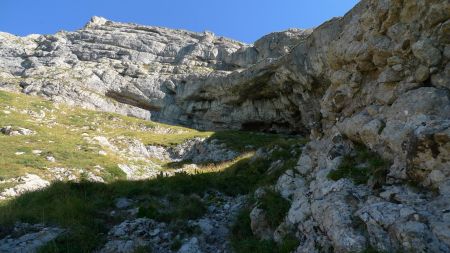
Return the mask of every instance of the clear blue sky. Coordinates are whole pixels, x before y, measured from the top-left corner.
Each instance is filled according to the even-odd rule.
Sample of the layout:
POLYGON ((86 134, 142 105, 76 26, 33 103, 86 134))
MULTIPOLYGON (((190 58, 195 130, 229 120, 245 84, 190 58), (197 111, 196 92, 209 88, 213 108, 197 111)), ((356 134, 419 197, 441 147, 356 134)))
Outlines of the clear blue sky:
POLYGON ((306 28, 317 26, 335 16, 342 16, 356 4, 358 0, 221 0, 127 0, 0 0, 0 30, 21 36, 33 33, 46 34, 52 34, 60 30, 72 31, 81 28, 93 15, 102 16, 110 20, 185 29, 199 32, 208 30, 220 35, 246 42, 252 42, 270 32, 283 30, 291 27, 306 28))

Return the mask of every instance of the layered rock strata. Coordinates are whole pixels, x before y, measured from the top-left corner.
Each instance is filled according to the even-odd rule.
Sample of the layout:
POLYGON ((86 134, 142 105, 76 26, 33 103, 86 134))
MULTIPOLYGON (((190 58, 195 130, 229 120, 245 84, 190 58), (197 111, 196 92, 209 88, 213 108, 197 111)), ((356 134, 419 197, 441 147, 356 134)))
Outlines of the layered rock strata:
POLYGON ((292 30, 270 34, 250 45, 215 36, 211 33, 194 33, 186 31, 118 23, 95 17, 83 29, 73 32, 60 32, 55 35, 31 35, 23 38, 0 33, 0 85, 4 88, 13 89, 91 108, 205 129, 221 129, 225 128, 310 134, 312 140, 306 147, 296 168, 280 179, 277 187, 293 203, 283 226, 293 228, 300 242, 297 252, 319 252, 325 250, 340 252, 361 251, 369 247, 385 251, 450 252, 450 20, 450 2, 444 1, 362 0, 343 17, 333 19, 312 30, 292 30), (348 179, 330 180, 327 175, 338 168, 344 157, 353 152, 356 142, 379 154, 390 164, 381 185, 358 185, 348 179))

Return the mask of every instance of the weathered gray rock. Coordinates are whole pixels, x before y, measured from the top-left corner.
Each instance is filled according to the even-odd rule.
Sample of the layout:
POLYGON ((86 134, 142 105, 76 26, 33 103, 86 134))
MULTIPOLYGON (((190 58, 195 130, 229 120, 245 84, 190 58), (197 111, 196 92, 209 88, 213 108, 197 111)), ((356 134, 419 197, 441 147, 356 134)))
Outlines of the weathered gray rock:
POLYGON ((192 238, 184 244, 181 247, 177 252, 180 253, 202 253, 202 251, 200 248, 198 239, 195 237, 192 238))
POLYGON ((220 162, 232 160, 238 156, 237 152, 227 149, 226 145, 219 143, 216 139, 208 140, 201 138, 194 138, 187 141, 167 150, 168 153, 171 160, 176 161, 186 160, 190 160, 194 163, 211 162, 220 162))
POLYGON ((127 208, 133 204, 133 203, 130 199, 126 198, 117 198, 115 202, 115 206, 120 209, 122 209, 127 208))
POLYGON ((45 227, 44 225, 40 224, 31 225, 26 223, 17 223, 14 228, 14 232, 16 235, 16 237, 8 236, 0 240, 0 252, 4 253, 27 252, 33 253, 38 251, 40 247, 45 246, 49 242, 55 239, 66 230, 56 227, 45 227))
MULTIPOLYGON (((230 234, 230 227, 239 211, 246 201, 246 196, 228 197, 218 193, 214 197, 219 201, 210 205, 205 215, 196 220, 191 220, 187 221, 187 226, 192 229, 200 229, 202 233, 198 233, 195 237, 178 230, 176 226, 146 218, 130 218, 113 227, 108 233, 107 239, 106 243, 99 252, 114 252, 131 253, 140 248, 151 250, 155 252, 168 253, 175 252, 172 248, 175 239, 184 242, 176 252, 183 252, 187 253, 192 252, 217 253, 215 252, 232 253, 229 240, 230 234)), ((115 203, 120 210, 123 205, 117 205, 118 201, 115 203)))
POLYGON ((54 167, 50 167, 52 168, 47 168, 47 170, 54 181, 80 181, 81 179, 86 180, 92 182, 104 182, 104 179, 102 177, 95 174, 91 171, 83 169, 72 168, 54 167))
POLYGON ((133 252, 140 247, 150 246, 151 231, 157 227, 157 223, 152 220, 144 218, 140 218, 133 220, 127 220, 116 226, 108 233, 108 241, 104 247, 99 252, 112 252, 129 253, 133 252))
POLYGON ((6 135, 12 136, 19 135, 31 135, 35 134, 35 132, 29 129, 20 127, 5 126, 5 127, 0 128, 0 132, 6 135))
POLYGON ((129 180, 141 180, 151 178, 153 178, 161 174, 160 173, 159 167, 155 166, 142 166, 130 164, 118 164, 118 167, 126 174, 126 178, 129 180))
POLYGON ((433 66, 438 64, 440 62, 441 58, 441 52, 437 48, 433 46, 433 42, 429 39, 423 39, 418 41, 411 46, 412 51, 415 56, 424 62, 429 66, 433 66))
POLYGON ((266 213, 263 209, 256 207, 254 207, 250 213, 250 216, 251 224, 250 224, 253 234, 262 239, 267 240, 272 240, 274 231, 272 230, 274 229, 269 226, 268 220, 271 217, 267 217, 266 213))
POLYGON ((10 179, 5 182, 0 182, 1 183, 12 183, 16 185, 6 189, 0 192, 0 200, 2 200, 15 197, 27 192, 34 191, 44 188, 50 185, 48 181, 43 179, 37 175, 33 174, 27 174, 17 178, 10 179))
MULTIPOLYGON (((55 101, 204 129, 234 129, 294 132, 311 136, 311 141, 304 149, 292 178, 282 175, 276 188, 284 196, 293 200, 286 222, 295 227, 300 243, 297 252, 315 252, 324 251, 349 252, 362 251, 370 245, 379 250, 399 250, 423 252, 448 252, 450 247, 447 232, 449 202, 450 135, 449 62, 450 5, 448 1, 430 1, 362 0, 343 17, 333 19, 311 31, 293 30, 270 34, 250 45, 215 36, 211 32, 199 33, 113 22, 96 17, 82 29, 74 32, 61 32, 54 35, 34 35, 21 38, 0 32, 0 87, 46 97, 55 101), (344 156, 352 152, 355 142, 363 144, 389 162, 386 181, 380 184, 381 192, 369 185, 355 185, 350 179, 330 180, 326 177, 330 171, 337 169, 344 156), (405 187, 408 181, 422 187, 422 194, 414 194, 405 187)), ((164 158, 167 154, 157 148, 144 149, 137 143, 131 151, 145 159, 151 151, 164 158)), ((127 165, 122 168, 131 175, 139 169, 127 165)), ((197 150, 192 155, 197 156, 203 152, 197 150)))

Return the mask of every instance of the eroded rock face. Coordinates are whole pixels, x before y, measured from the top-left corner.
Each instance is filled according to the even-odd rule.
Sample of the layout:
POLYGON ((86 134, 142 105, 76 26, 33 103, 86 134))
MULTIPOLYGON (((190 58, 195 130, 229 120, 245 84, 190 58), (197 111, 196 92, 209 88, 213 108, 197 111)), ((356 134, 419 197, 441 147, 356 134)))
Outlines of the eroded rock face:
POLYGON ((415 252, 448 252, 450 249, 444 232, 438 232, 438 227, 446 231, 449 222, 446 212, 449 202, 447 197, 425 188, 418 190, 404 181, 398 181, 390 184, 388 179, 380 188, 374 188, 366 184, 357 184, 350 179, 344 178, 334 181, 327 176, 330 171, 336 170, 343 159, 354 148, 352 142, 344 138, 335 127, 334 134, 329 137, 310 142, 304 149, 296 168, 296 173, 289 172, 280 178, 277 186, 280 192, 291 193, 285 196, 292 201, 291 207, 286 217, 286 221, 289 226, 294 226, 300 235, 300 245, 296 252, 321 252, 320 249, 332 249, 336 252, 360 252, 371 246, 379 251, 394 252, 399 250, 415 252))
POLYGON ((362 0, 343 17, 330 20, 312 31, 294 30, 271 34, 250 45, 215 36, 211 33, 193 33, 185 31, 112 22, 96 17, 81 30, 44 36, 36 35, 20 38, 4 33, 0 34, 0 85, 4 88, 13 89, 87 107, 205 129, 230 128, 235 129, 296 132, 310 135, 312 140, 305 148, 295 171, 279 180, 276 189, 293 202, 285 221, 294 226, 301 245, 296 252, 317 252, 331 250, 338 252, 359 252, 370 246, 385 251, 449 252, 450 168, 450 62, 450 5, 448 1, 362 0), (368 184, 357 185, 347 178, 334 181, 327 178, 328 173, 338 168, 344 156, 353 151, 356 141, 379 154, 390 163, 385 181, 376 190, 368 184), (406 185, 412 182, 422 188, 420 193, 406 185))
POLYGON ((219 140, 207 140, 204 138, 198 138, 198 137, 186 141, 174 147, 150 146, 146 147, 148 151, 150 157, 156 158, 163 161, 170 161, 174 162, 187 161, 191 161, 194 163, 215 162, 219 162, 228 161, 233 159, 237 157, 239 153, 228 149, 224 143, 219 143, 219 140))
POLYGON ((0 133, 11 136, 20 135, 31 135, 35 134, 35 132, 29 129, 20 127, 5 126, 5 127, 0 128, 0 133))
POLYGON ((0 193, 0 201, 8 198, 15 197, 27 192, 34 191, 44 188, 50 185, 48 181, 43 179, 37 175, 33 174, 27 174, 18 178, 14 178, 1 182, 6 183, 14 184, 15 186, 5 189, 0 193))
POLYGON ((25 223, 17 223, 14 228, 13 235, 8 236, 0 240, 0 252, 4 253, 23 252, 29 252, 31 253, 38 252, 39 248, 45 245, 49 242, 55 239, 66 230, 56 227, 46 227, 42 224, 37 224, 33 225, 25 223))
MULTIPOLYGON (((204 128, 240 128, 244 119, 249 126, 258 122, 283 120, 281 116, 265 102, 253 99, 239 98, 239 91, 221 101, 215 101, 218 96, 224 93, 229 78, 239 83, 246 82, 253 74, 244 74, 246 80, 242 79, 240 72, 260 62, 264 66, 287 53, 297 44, 309 35, 311 31, 295 29, 268 35, 251 45, 216 36, 210 32, 196 33, 186 31, 113 22, 95 16, 83 29, 75 32, 61 32, 57 34, 44 36, 34 35, 22 38, 4 33, 0 34, 0 53, 2 60, 0 67, 1 86, 15 89, 19 89, 28 94, 37 94, 56 101, 72 103, 90 108, 116 112, 124 114, 204 128), (246 102, 245 108, 237 109, 236 103, 246 102), (260 110, 261 105, 267 107, 267 112, 260 110)), ((262 95, 274 97, 273 92, 267 89, 268 94, 262 95)))
MULTIPOLYGON (((196 229, 200 231, 195 234, 186 234, 169 223, 161 222, 146 218, 130 218, 111 228, 108 234, 107 242, 99 252, 106 253, 114 253, 118 252, 125 253, 129 253, 136 252, 139 248, 154 252, 169 253, 173 252, 186 253, 198 253, 202 252, 207 253, 221 252, 225 253, 232 252, 231 246, 229 240, 230 227, 246 200, 246 196, 231 197, 219 195, 215 196, 222 201, 208 205, 208 211, 200 218, 193 220, 188 220, 186 226, 191 229, 196 229), (173 245, 177 240, 181 242, 179 249, 174 249, 173 245)), ((132 207, 132 203, 128 202, 126 208, 132 207)), ((120 202, 124 202, 123 198, 120 202)))

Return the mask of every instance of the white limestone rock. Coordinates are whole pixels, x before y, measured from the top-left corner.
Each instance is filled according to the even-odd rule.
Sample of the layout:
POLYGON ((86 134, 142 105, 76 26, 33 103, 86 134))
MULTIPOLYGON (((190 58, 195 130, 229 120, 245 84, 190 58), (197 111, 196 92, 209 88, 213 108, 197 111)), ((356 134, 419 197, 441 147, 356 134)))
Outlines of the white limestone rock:
POLYGON ((46 187, 50 185, 50 182, 49 182, 34 174, 27 174, 25 175, 11 180, 9 181, 17 184, 14 187, 8 188, 4 190, 0 193, 0 199, 6 199, 16 197, 24 193, 38 190, 46 187))

